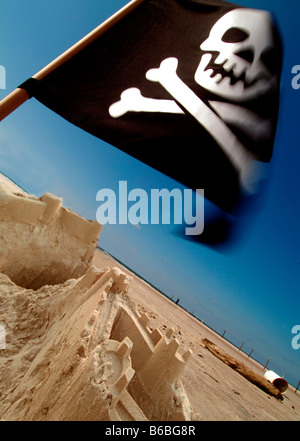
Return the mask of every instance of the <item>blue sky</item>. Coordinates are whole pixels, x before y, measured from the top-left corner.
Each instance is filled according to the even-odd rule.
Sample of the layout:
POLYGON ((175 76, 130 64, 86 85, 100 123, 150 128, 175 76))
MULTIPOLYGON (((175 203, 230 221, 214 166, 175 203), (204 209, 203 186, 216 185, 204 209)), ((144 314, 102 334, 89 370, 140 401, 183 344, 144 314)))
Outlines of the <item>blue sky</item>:
MULTIPOLYGON (((299 232, 300 214, 299 203, 300 189, 298 139, 300 91, 292 88, 292 67, 300 63, 300 42, 298 38, 298 0, 240 0, 237 4, 265 9, 273 12, 280 28, 284 46, 284 60, 282 77, 280 114, 270 175, 260 208, 249 215, 239 241, 229 249, 217 251, 175 236, 172 226, 162 225, 144 225, 137 227, 130 225, 105 225, 98 244, 171 297, 180 298, 180 304, 221 333, 226 329, 226 337, 238 346, 244 341, 243 349, 248 353, 254 348, 253 357, 264 364, 270 356, 269 367, 296 386, 300 378, 300 350, 291 349, 292 327, 300 323, 300 237, 299 232)), ((142 188, 149 192, 155 182, 155 188, 180 188, 177 183, 68 123, 32 98, 1 123, 0 142, 0 170, 30 192, 39 196, 48 191, 62 197, 64 205, 91 219, 95 219, 98 206, 96 195, 100 188, 117 189, 119 180, 128 180, 128 189, 142 188)), ((2 0, 0 12, 0 64, 6 68, 6 90, 0 90, 1 99, 92 30, 127 2, 119 0, 87 0, 55 0, 48 2, 13 0, 2 0)))

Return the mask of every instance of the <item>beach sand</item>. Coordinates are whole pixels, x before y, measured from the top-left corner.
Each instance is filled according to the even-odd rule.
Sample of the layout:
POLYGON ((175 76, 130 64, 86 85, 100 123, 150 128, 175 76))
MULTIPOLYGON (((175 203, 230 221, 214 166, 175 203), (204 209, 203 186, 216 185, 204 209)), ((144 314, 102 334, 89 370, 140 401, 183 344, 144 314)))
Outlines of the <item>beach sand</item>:
POLYGON ((181 380, 195 412, 199 414, 200 420, 207 421, 300 421, 300 392, 290 386, 281 401, 263 391, 217 358, 204 347, 202 339, 206 338, 217 345, 228 354, 263 376, 263 367, 250 357, 246 355, 183 309, 163 295, 107 254, 98 249, 95 253, 92 264, 99 268, 107 266, 118 267, 132 278, 129 294, 136 303, 140 313, 145 312, 151 319, 149 327, 158 328, 163 332, 168 328, 173 328, 176 339, 180 342, 182 351, 190 348, 193 353, 181 375, 181 380))
POLYGON ((88 221, 61 206, 61 199, 47 193, 39 199, 27 194, 0 174, 0 315, 1 336, 5 343, 0 352, 0 419, 8 421, 65 420, 146 420, 159 420, 165 416, 168 420, 227 421, 300 421, 300 393, 290 386, 281 400, 264 391, 222 361, 207 349, 203 339, 207 339, 225 352, 263 378, 263 367, 231 344, 103 251, 96 248, 101 227, 96 222, 88 221))

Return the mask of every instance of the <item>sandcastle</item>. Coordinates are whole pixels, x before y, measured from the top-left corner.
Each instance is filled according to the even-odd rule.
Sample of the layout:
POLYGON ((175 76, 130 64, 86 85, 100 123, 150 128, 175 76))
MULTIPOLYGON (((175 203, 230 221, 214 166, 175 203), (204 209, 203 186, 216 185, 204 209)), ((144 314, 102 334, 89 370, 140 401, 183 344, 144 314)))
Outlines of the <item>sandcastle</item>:
POLYGON ((1 242, 0 269, 0 322, 5 328, 5 349, 0 349, 0 417, 6 420, 29 421, 48 420, 163 421, 185 421, 197 419, 180 379, 180 375, 192 353, 181 349, 170 328, 164 334, 158 329, 151 330, 148 316, 139 312, 129 293, 130 277, 118 269, 109 267, 98 269, 89 264, 97 243, 96 239, 102 227, 80 217, 61 206, 61 200, 50 194, 46 194, 39 199, 25 194, 18 194, 15 187, 6 185, 0 192, 0 238, 1 242))
POLYGON ((62 206, 62 199, 49 193, 45 194, 39 198, 26 193, 13 183, 0 174, 0 271, 8 275, 14 282, 23 287, 36 289, 47 284, 56 284, 69 279, 82 276, 89 266, 97 246, 98 238, 102 228, 96 221, 89 221, 62 206))

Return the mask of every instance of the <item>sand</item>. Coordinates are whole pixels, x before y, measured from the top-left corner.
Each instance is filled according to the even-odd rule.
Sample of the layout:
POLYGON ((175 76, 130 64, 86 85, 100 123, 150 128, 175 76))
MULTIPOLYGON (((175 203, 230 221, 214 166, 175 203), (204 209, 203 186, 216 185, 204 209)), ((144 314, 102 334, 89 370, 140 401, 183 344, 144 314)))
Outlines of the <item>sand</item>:
POLYGON ((300 421, 300 392, 290 386, 281 400, 263 390, 216 357, 203 342, 207 339, 228 357, 232 357, 263 378, 263 367, 236 348, 107 254, 95 248, 101 227, 94 222, 88 221, 61 206, 61 199, 47 193, 40 198, 25 193, 0 175, 0 420, 11 421, 208 421, 300 421))
POLYGON ((213 355, 203 347, 202 339, 207 338, 238 360, 244 363, 256 372, 263 376, 263 367, 254 360, 247 356, 195 318, 134 274, 107 254, 97 249, 92 263, 99 268, 109 265, 118 267, 132 278, 129 294, 136 303, 140 312, 146 312, 151 319, 151 327, 161 329, 174 328, 176 338, 180 342, 183 349, 191 349, 194 353, 187 363, 181 377, 182 382, 195 413, 199 414, 199 419, 206 421, 300 421, 300 392, 295 393, 295 389, 291 385, 281 401, 269 395, 248 381, 213 355))

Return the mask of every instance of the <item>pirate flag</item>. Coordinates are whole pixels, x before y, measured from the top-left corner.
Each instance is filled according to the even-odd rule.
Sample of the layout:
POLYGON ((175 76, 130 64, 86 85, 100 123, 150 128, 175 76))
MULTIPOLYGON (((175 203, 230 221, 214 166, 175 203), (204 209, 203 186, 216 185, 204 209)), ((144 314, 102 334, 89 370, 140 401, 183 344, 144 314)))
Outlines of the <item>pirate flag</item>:
POLYGON ((144 0, 121 20, 76 55, 42 79, 29 81, 20 86, 42 103, 72 123, 194 190, 203 188, 205 197, 226 213, 234 214, 241 201, 256 192, 257 166, 271 160, 278 111, 281 58, 280 39, 270 14, 265 11, 246 8, 220 0, 144 0))

